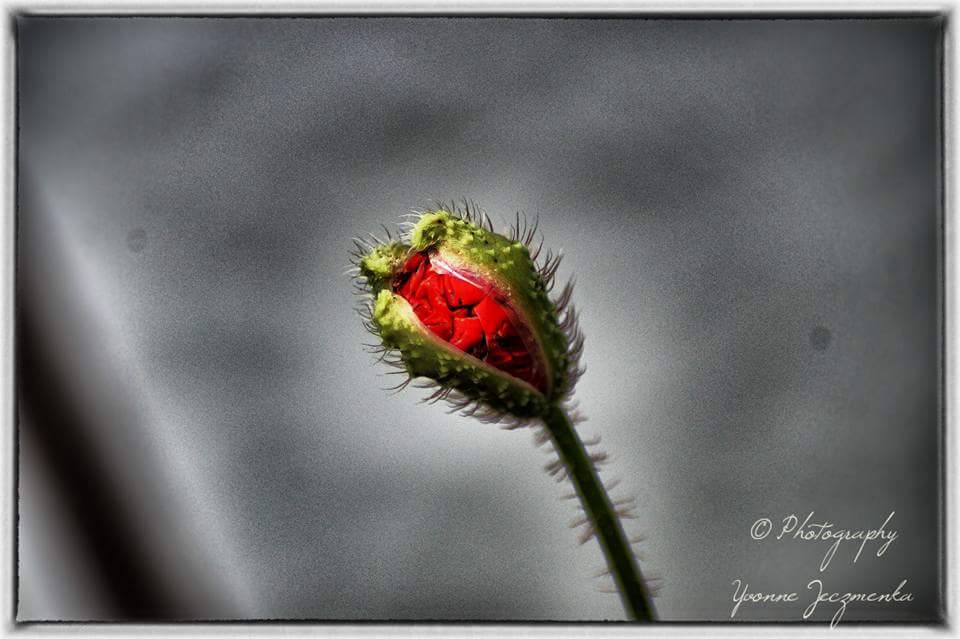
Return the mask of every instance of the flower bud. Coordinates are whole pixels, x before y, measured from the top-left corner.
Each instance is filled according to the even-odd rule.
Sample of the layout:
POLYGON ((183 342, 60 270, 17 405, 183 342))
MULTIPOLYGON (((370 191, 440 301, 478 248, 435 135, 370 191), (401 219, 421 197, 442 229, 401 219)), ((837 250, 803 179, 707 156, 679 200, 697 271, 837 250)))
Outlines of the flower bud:
POLYGON ((362 291, 370 294, 370 303, 365 308, 368 329, 380 338, 379 349, 413 378, 427 378, 438 386, 429 400, 446 399, 457 408, 497 421, 507 416, 519 420, 543 416, 550 407, 568 398, 580 372, 577 363, 583 339, 576 327, 576 313, 565 309, 573 290, 569 283, 556 301, 549 296, 561 256, 548 254, 540 267, 536 262, 540 249, 531 252, 530 244, 536 232, 518 217, 508 237, 494 232, 487 217, 472 210, 444 206, 421 213, 407 235, 398 241, 378 242, 373 247, 359 244, 356 256, 362 291))

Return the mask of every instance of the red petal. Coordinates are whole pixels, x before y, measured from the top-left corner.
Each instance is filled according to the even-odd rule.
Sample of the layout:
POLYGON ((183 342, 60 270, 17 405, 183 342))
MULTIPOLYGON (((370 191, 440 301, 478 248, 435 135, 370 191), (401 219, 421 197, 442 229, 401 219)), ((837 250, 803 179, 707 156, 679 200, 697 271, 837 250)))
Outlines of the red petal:
POLYGON ((486 296, 483 290, 476 286, 457 277, 451 275, 443 276, 445 285, 446 298, 449 305, 453 307, 472 306, 481 302, 486 296))
POLYGON ((449 340, 451 344, 464 351, 469 352, 475 347, 482 342, 484 338, 481 323, 476 317, 468 317, 466 318, 454 318, 453 323, 453 337, 449 340))
POLYGON ((494 337, 499 334, 500 330, 512 331, 513 327, 509 323, 506 311, 490 297, 486 295, 474 308, 474 313, 479 317, 488 341, 492 342, 494 337), (502 326, 506 323, 506 327, 502 326))
POLYGON ((546 388, 542 372, 535 364, 534 358, 513 322, 514 315, 506 307, 480 286, 444 271, 438 271, 432 265, 428 254, 418 253, 408 258, 401 273, 394 279, 394 291, 408 301, 418 317, 429 330, 455 347, 476 357, 497 368, 529 383, 542 391, 546 388))

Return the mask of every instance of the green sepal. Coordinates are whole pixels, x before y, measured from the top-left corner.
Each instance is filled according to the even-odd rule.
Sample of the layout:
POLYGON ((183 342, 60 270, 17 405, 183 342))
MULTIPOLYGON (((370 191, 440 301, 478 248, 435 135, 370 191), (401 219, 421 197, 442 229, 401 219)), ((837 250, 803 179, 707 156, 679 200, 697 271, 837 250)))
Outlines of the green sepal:
POLYGON ((432 378, 442 387, 455 389, 464 395, 497 411, 524 418, 543 415, 548 407, 545 397, 530 385, 491 366, 445 342, 431 333, 420 321, 406 300, 388 290, 379 290, 373 305, 372 321, 378 328, 384 346, 397 350, 410 376, 432 378))
POLYGON ((391 280, 395 273, 399 272, 410 250, 410 246, 398 241, 376 245, 373 249, 359 258, 358 266, 361 274, 367 279, 367 285, 374 294, 381 289, 388 288, 391 280))

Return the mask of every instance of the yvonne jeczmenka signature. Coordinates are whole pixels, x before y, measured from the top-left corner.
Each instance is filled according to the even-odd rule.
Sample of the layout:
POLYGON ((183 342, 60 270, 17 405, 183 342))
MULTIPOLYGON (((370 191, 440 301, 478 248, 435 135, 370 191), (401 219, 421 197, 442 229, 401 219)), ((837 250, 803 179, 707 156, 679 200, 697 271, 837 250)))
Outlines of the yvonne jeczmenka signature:
MULTIPOLYGON (((893 590, 881 593, 873 592, 833 592, 825 590, 821 579, 812 579, 805 587, 813 592, 813 597, 802 613, 802 618, 806 620, 811 617, 820 603, 835 603, 839 604, 831 620, 830 626, 835 627, 841 620, 846 610, 847 604, 855 602, 876 603, 897 603, 914 601, 912 593, 903 591, 908 581, 904 578, 893 590)), ((740 579, 736 579, 730 584, 734 586, 733 605, 730 618, 735 617, 742 604, 789 603, 796 603, 801 601, 800 595, 796 592, 773 593, 751 592, 748 584, 740 579)), ((809 600, 810 595, 806 595, 804 601, 809 600)))

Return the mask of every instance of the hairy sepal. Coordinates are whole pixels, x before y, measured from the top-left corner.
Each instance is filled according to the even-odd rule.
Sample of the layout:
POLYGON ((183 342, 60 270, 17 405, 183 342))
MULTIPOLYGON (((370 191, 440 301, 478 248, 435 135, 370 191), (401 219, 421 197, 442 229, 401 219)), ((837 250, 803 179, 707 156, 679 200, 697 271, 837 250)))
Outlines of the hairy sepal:
POLYGON ((372 321, 378 329, 384 346, 396 350, 410 375, 432 379, 442 388, 454 389, 461 394, 504 414, 532 418, 543 414, 547 407, 546 398, 530 385, 490 366, 433 335, 420 321, 406 300, 388 290, 380 290, 374 302, 372 321))

